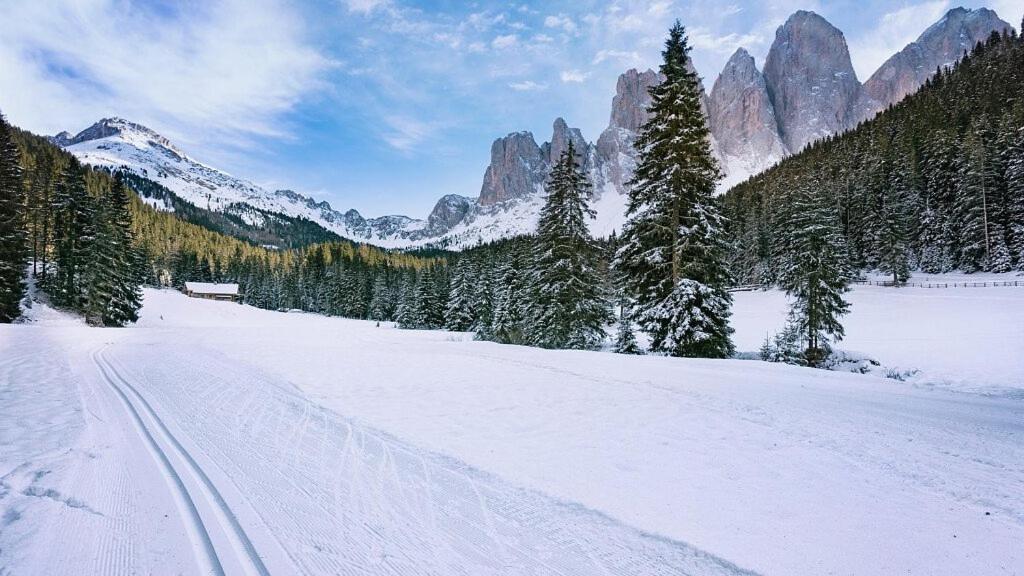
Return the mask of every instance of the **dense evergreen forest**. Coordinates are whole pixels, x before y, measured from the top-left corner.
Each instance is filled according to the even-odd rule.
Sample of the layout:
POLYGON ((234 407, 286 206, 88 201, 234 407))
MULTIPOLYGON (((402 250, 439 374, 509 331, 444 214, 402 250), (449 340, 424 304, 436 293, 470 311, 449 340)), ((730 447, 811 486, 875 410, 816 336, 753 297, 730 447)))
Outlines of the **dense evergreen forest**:
POLYGON ((1003 272, 1024 269, 1024 43, 1015 35, 994 34, 951 70, 939 70, 918 92, 847 133, 824 140, 730 190, 723 199, 732 237, 731 270, 737 283, 774 285, 782 281, 786 245, 800 195, 811 195, 829 208, 845 242, 846 263, 853 269, 877 269, 892 275, 894 282, 905 281, 911 269, 931 273, 955 270, 1003 272))
POLYGON ((714 199, 713 191, 720 174, 707 142, 696 77, 685 65, 689 49, 683 28, 677 24, 669 34, 661 70, 668 81, 652 90, 652 116, 637 142, 640 161, 630 188, 627 223, 621 236, 598 241, 589 236, 591 187, 571 146, 551 172, 537 234, 490 243, 456 253, 442 250, 387 250, 343 240, 306 221, 265 214, 268 225, 257 229, 237 217, 198 209, 148 179, 121 171, 93 170, 41 137, 0 124, 0 322, 18 317, 26 269, 56 305, 82 313, 93 324, 118 326, 135 320, 142 284, 179 287, 188 281, 239 282, 246 303, 266 309, 294 309, 347 317, 397 321, 401 327, 473 330, 483 339, 556 348, 594 348, 604 345, 606 325, 617 320, 616 352, 639 353, 632 325, 647 333, 653 352, 682 356, 723 357, 732 355, 729 283, 776 285, 793 297, 790 323, 763 351, 764 358, 818 365, 829 355, 829 342, 843 337, 839 319, 850 307, 841 297, 857 270, 880 269, 902 282, 914 268, 927 272, 1024 270, 1024 43, 1015 35, 995 35, 950 70, 941 70, 917 93, 846 134, 826 139, 714 199), (155 200, 175 208, 171 213, 149 205, 155 200))

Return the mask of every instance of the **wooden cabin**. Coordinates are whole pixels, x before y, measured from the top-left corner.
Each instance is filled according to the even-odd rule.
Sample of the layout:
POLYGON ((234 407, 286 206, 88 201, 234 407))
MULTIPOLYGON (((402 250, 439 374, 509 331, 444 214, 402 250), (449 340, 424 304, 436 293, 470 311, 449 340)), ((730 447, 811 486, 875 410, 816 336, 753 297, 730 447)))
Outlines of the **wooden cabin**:
POLYGON ((238 284, 232 283, 214 283, 192 282, 185 282, 184 293, 189 297, 213 300, 234 302, 239 301, 240 297, 238 284))

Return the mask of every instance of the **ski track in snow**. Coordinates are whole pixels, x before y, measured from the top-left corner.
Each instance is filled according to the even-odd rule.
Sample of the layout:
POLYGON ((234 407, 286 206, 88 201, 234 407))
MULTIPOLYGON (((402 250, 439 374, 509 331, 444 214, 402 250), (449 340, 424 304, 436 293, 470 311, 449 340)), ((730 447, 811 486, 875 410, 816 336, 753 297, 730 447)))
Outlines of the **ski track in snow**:
MULTIPOLYGON (((161 412, 173 415, 174 425, 205 454, 211 465, 190 464, 199 476, 212 466, 237 498, 244 493, 249 508, 260 516, 248 518, 270 536, 288 557, 269 555, 268 564, 277 563, 270 573, 355 574, 751 574, 727 562, 682 543, 647 535, 577 505, 555 502, 539 494, 516 488, 452 459, 416 449, 382 433, 358 425, 313 404, 288 387, 194 347, 183 355, 189 362, 172 364, 145 361, 146 353, 161 353, 154 346, 111 349, 111 357, 130 356, 133 368, 108 366, 114 378, 130 390, 173 445, 175 436, 160 423, 155 412, 129 382, 137 382, 161 412)), ((189 451, 179 444, 175 448, 190 461, 189 451)), ((232 515, 231 508, 221 502, 225 515, 232 515)))

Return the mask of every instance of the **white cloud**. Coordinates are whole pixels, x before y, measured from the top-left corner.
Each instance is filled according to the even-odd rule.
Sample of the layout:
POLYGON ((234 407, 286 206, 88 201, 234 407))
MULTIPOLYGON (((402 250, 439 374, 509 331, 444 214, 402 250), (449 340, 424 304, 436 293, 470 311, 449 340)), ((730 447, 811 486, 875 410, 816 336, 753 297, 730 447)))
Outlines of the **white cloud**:
POLYGON ((503 49, 512 47, 518 44, 518 36, 515 34, 508 34, 506 35, 500 35, 494 38, 492 42, 492 47, 496 49, 503 49))
POLYGON ((906 6, 883 15, 879 24, 865 33, 850 41, 851 58, 859 79, 865 80, 887 59, 913 41, 930 25, 939 19, 948 9, 950 5, 949 0, 934 0, 906 6))
POLYGON ((568 16, 563 14, 557 15, 549 15, 544 20, 544 26, 548 28, 559 29, 568 34, 574 34, 577 30, 577 26, 573 19, 568 16))
POLYGON ((103 116, 117 115, 146 124, 185 144, 219 139, 221 143, 242 144, 254 135, 286 134, 280 123, 280 115, 290 110, 307 94, 320 88, 322 74, 334 65, 306 43, 300 18, 274 0, 233 0, 190 6, 188 10, 129 8, 120 0, 95 0, 71 4, 54 0, 26 0, 5 4, 5 20, 19 25, 5 27, 0 39, 0 105, 13 122, 40 133, 80 129, 103 116))
POLYGON ((745 48, 762 43, 765 38, 756 34, 738 34, 734 32, 726 34, 716 34, 704 27, 695 27, 689 30, 689 38, 691 46, 695 49, 711 51, 722 54, 731 54, 741 47, 745 48))
POLYGON ((365 14, 368 14, 379 8, 386 6, 388 4, 388 0, 345 0, 345 4, 350 12, 365 14))
POLYGON ((510 83, 507 85, 513 90, 522 92, 537 91, 542 91, 547 89, 547 85, 530 80, 525 81, 510 83))
POLYGON ((629 64, 635 64, 641 62, 641 57, 638 52, 634 51, 613 50, 607 49, 603 49, 598 51, 593 60, 593 64, 596 65, 609 60, 617 60, 629 64))
POLYGON ((572 70, 565 70, 560 73, 560 78, 563 83, 583 83, 590 75, 589 73, 585 73, 574 69, 572 70))
POLYGON ((421 143, 434 134, 437 128, 434 124, 406 116, 398 115, 385 115, 383 120, 388 129, 379 136, 393 148, 402 152, 411 152, 421 143))

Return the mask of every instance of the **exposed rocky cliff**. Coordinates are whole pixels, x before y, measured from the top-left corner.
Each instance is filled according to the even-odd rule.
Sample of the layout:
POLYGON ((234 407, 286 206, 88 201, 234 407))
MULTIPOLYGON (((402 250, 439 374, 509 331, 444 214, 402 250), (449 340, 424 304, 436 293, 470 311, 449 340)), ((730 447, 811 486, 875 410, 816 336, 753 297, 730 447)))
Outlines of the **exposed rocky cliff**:
POLYGON ((868 119, 891 104, 898 102, 915 91, 940 68, 951 66, 978 43, 984 41, 991 33, 1013 29, 1010 25, 999 18, 994 11, 984 8, 973 10, 962 8, 953 8, 941 20, 928 28, 918 39, 890 58, 864 83, 861 97, 854 115, 856 120, 868 119))
POLYGON ((779 28, 766 60, 763 72, 768 94, 774 108, 781 138, 790 153, 796 153, 815 140, 842 131, 850 125, 850 111, 859 95, 860 86, 853 68, 847 44, 841 31, 813 12, 797 11, 779 28))
POLYGON ((764 78, 756 67, 754 59, 741 47, 729 60, 713 86, 709 101, 709 125, 716 140, 717 150, 728 179, 735 181, 757 173, 777 162, 785 156, 786 150, 780 136, 774 109, 768 94, 764 78))

